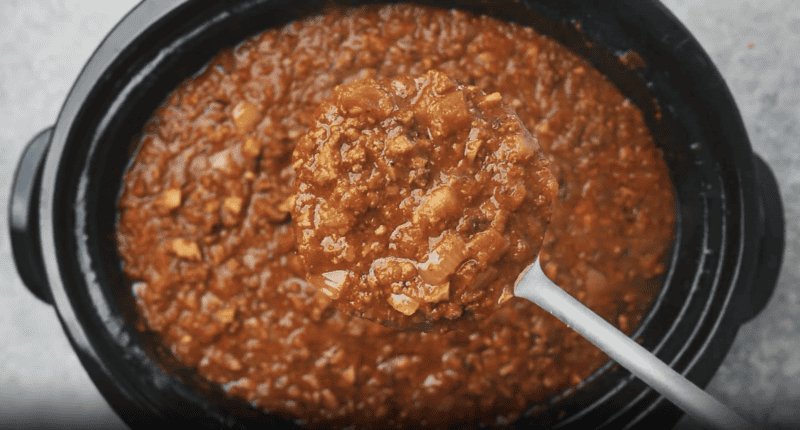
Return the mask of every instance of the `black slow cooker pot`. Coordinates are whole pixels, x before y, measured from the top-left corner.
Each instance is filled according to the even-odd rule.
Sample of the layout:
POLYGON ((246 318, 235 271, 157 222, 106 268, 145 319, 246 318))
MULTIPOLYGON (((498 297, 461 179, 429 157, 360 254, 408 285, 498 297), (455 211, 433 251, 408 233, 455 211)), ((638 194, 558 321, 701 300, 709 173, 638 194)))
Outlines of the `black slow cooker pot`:
MULTIPOLYGON (((181 80, 197 72, 216 52, 266 28, 287 23, 323 5, 325 1, 265 0, 206 2, 187 0, 146 0, 123 19, 97 49, 73 87, 55 125, 37 136, 28 146, 16 174, 10 209, 12 243, 17 267, 27 286, 37 297, 53 305, 76 352, 95 384, 122 419, 131 426, 186 422, 203 427, 240 427, 293 424, 258 411, 244 402, 227 398, 219 388, 186 369, 150 335, 136 329, 137 317, 128 280, 122 274, 114 238, 117 199, 123 174, 134 150, 132 142, 151 113, 181 80)), ((722 362, 740 326, 763 308, 775 284, 783 252, 783 213, 776 183, 767 165, 753 153, 734 101, 721 77, 695 39, 658 0, 621 0, 610 2, 575 0, 501 1, 429 1, 445 8, 456 7, 526 24, 558 40, 593 63, 642 109, 659 146, 663 149, 679 201, 677 212, 677 233, 661 293, 635 335, 645 347, 700 386, 705 386, 722 362), (624 67, 618 55, 633 50, 645 60, 646 68, 624 67)), ((558 428, 665 428, 676 423, 682 413, 628 372, 610 362, 582 384, 545 404, 533 405, 518 425, 539 423, 558 428)))

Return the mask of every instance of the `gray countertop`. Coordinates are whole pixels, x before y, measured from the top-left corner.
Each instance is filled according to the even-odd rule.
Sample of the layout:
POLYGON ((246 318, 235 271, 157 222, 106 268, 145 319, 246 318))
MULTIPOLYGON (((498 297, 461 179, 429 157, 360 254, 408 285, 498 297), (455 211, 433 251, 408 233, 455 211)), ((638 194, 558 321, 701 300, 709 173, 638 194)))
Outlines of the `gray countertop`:
MULTIPOLYGON (((1 0, 0 5, 0 204, 0 371, 0 428, 125 428, 89 379, 69 344, 53 309, 35 299, 26 289, 17 275, 12 259, 8 233, 7 204, 13 171, 27 140, 43 128, 53 123, 69 90, 89 56, 112 27, 136 4, 137 0, 1 0)), ((663 0, 699 40, 722 72, 739 106, 753 147, 769 164, 778 178, 786 214, 786 250, 777 288, 765 311, 741 329, 729 354, 709 386, 708 391, 758 425, 770 428, 800 429, 800 237, 800 55, 795 50, 800 44, 800 4, 795 0, 663 0)), ((696 428, 687 418, 678 423, 680 428, 696 428)))

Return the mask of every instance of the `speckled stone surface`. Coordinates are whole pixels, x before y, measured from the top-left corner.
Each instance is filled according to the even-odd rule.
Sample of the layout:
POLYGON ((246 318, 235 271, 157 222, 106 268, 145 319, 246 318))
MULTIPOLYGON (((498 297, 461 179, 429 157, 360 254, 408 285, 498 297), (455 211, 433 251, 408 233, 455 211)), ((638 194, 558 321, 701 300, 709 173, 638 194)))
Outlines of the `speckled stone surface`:
MULTIPOLYGON (((0 0, 0 206, 0 362, 0 428, 125 428, 94 387, 64 335, 53 309, 36 300, 22 285, 12 261, 8 233, 7 204, 13 170, 27 140, 44 127, 53 123, 71 86, 94 49, 111 29, 138 1, 131 0, 0 0)), ((740 330, 733 348, 707 390, 759 426, 767 428, 800 429, 800 229, 800 54, 800 3, 796 0, 666 0, 662 1, 682 20, 711 56, 728 83, 739 106, 754 149, 769 163, 779 180, 786 215, 786 252, 776 292, 763 312, 740 330)), ((686 418, 679 423, 677 428, 700 428, 686 418)))

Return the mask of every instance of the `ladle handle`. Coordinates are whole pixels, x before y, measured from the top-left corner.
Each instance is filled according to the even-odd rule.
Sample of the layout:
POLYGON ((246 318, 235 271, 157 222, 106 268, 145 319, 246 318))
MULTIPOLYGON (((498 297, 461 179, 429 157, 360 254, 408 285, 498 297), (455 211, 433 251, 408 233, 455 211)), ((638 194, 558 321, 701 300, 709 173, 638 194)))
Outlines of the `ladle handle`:
POLYGON ((515 295, 532 301, 559 319, 602 350, 618 363, 645 382, 699 422, 712 428, 726 430, 753 429, 754 427, 740 416, 667 365, 650 352, 571 296, 547 278, 541 269, 538 259, 523 275, 515 287, 515 295))

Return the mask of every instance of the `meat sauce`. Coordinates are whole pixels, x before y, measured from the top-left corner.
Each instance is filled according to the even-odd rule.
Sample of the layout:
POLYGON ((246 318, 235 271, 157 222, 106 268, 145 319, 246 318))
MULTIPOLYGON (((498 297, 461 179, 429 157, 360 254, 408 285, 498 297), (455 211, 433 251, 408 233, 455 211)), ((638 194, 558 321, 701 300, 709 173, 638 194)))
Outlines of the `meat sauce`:
POLYGON ((502 103, 501 93, 486 94, 475 86, 461 86, 440 71, 431 70, 420 76, 399 76, 378 81, 368 79, 334 87, 333 95, 315 110, 313 123, 297 144, 293 156, 296 202, 292 213, 299 254, 308 272, 307 280, 330 298, 337 309, 393 327, 427 330, 459 329, 464 319, 484 319, 513 295, 516 276, 536 258, 551 214, 551 202, 559 189, 537 144, 514 112, 502 103))
POLYGON ((639 324, 658 291, 658 277, 665 271, 664 256, 674 235, 674 197, 667 169, 638 109, 585 60, 529 28, 463 12, 400 4, 347 10, 335 9, 263 32, 218 55, 201 74, 182 83, 156 111, 145 128, 119 200, 118 249, 142 316, 141 329, 156 331, 178 359, 231 394, 267 412, 282 415, 310 427, 395 427, 502 426, 517 420, 531 404, 545 401, 584 380, 608 360, 605 355, 550 315, 523 299, 511 298, 486 320, 445 333, 402 332, 334 310, 328 298, 306 281, 307 274, 297 252, 295 229, 291 215, 294 202, 292 153, 299 139, 311 126, 315 107, 330 97, 335 86, 369 78, 382 79, 439 70, 464 85, 476 86, 487 94, 500 93, 541 146, 559 186, 551 221, 539 255, 547 277, 628 334, 639 324))

